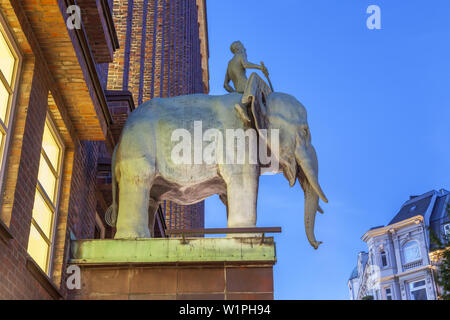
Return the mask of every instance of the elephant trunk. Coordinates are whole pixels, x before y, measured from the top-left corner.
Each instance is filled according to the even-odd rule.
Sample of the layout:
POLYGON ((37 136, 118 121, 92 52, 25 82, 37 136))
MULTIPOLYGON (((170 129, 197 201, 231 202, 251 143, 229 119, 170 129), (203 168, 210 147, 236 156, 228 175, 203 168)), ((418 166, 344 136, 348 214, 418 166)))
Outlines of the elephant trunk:
POLYGON ((328 201, 318 182, 318 163, 316 153, 313 145, 306 146, 299 146, 296 150, 295 155, 298 166, 297 173, 297 177, 304 192, 305 196, 305 229, 308 240, 316 250, 322 242, 316 240, 314 233, 315 217, 317 211, 321 211, 319 204, 319 195, 323 201, 328 202, 328 201))

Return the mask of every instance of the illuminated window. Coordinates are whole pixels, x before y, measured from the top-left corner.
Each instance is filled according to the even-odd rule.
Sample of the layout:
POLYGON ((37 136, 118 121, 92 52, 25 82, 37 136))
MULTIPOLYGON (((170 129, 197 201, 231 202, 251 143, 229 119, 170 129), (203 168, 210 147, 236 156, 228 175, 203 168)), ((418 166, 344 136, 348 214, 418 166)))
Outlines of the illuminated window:
POLYGON ((0 179, 2 180, 4 169, 5 171, 5 161, 11 129, 13 111, 17 94, 18 81, 17 82, 21 59, 19 51, 12 36, 7 27, 6 23, 1 14, 0 15, 0 179))
POLYGON ((32 220, 28 248, 28 252, 38 265, 47 273, 49 273, 49 264, 53 240, 54 225, 58 203, 59 187, 61 175, 61 167, 63 155, 63 146, 49 117, 47 118, 44 129, 38 175, 38 179, 32 214, 32 220))

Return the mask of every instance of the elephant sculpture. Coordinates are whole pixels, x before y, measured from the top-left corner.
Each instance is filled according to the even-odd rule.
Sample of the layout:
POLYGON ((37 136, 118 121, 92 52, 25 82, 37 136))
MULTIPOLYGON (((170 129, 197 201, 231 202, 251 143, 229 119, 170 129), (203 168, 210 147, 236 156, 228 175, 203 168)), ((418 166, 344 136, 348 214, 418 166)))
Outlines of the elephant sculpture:
POLYGON ((113 198, 112 211, 116 218, 116 239, 145 238, 151 237, 155 214, 161 201, 168 200, 185 205, 197 203, 212 195, 217 194, 227 207, 227 227, 255 227, 257 218, 257 200, 259 177, 263 169, 261 163, 250 163, 247 155, 243 164, 214 162, 210 163, 199 162, 176 164, 173 158, 173 132, 180 129, 192 133, 195 129, 194 122, 201 121, 203 130, 214 128, 220 131, 231 129, 254 129, 258 134, 258 141, 263 141, 279 164, 279 172, 283 172, 291 187, 299 180, 305 195, 305 227, 308 240, 316 250, 321 242, 315 239, 314 231, 315 215, 317 211, 324 213, 319 205, 319 196, 324 202, 328 201, 318 182, 318 163, 316 153, 311 141, 311 136, 305 107, 291 95, 271 91, 261 78, 252 73, 244 93, 234 93, 218 96, 196 94, 167 98, 155 98, 142 104, 129 115, 112 158, 112 182, 113 198), (272 140, 262 133, 266 130, 278 130, 279 148, 274 148, 272 140), (117 206, 117 185, 119 189, 119 205, 117 206))

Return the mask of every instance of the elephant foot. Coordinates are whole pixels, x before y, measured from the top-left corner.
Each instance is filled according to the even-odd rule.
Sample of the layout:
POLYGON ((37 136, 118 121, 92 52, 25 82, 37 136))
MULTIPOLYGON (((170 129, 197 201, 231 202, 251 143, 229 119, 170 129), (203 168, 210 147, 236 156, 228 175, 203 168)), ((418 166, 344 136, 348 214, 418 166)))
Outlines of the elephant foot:
POLYGON ((146 230, 137 231, 133 230, 117 230, 116 235, 115 233, 114 239, 128 239, 147 238, 151 238, 151 235, 148 229, 146 230))

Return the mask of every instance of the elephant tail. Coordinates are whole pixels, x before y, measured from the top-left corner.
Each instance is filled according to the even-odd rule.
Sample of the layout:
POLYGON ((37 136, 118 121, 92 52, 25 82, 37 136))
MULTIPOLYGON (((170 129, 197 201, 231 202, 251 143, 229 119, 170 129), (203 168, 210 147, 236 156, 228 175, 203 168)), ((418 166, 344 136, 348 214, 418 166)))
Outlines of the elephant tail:
POLYGON ((108 225, 112 227, 115 227, 116 225, 118 213, 117 198, 117 184, 115 171, 116 167, 116 156, 118 145, 116 145, 112 155, 111 165, 112 185, 112 204, 107 210, 105 214, 105 220, 108 225))

